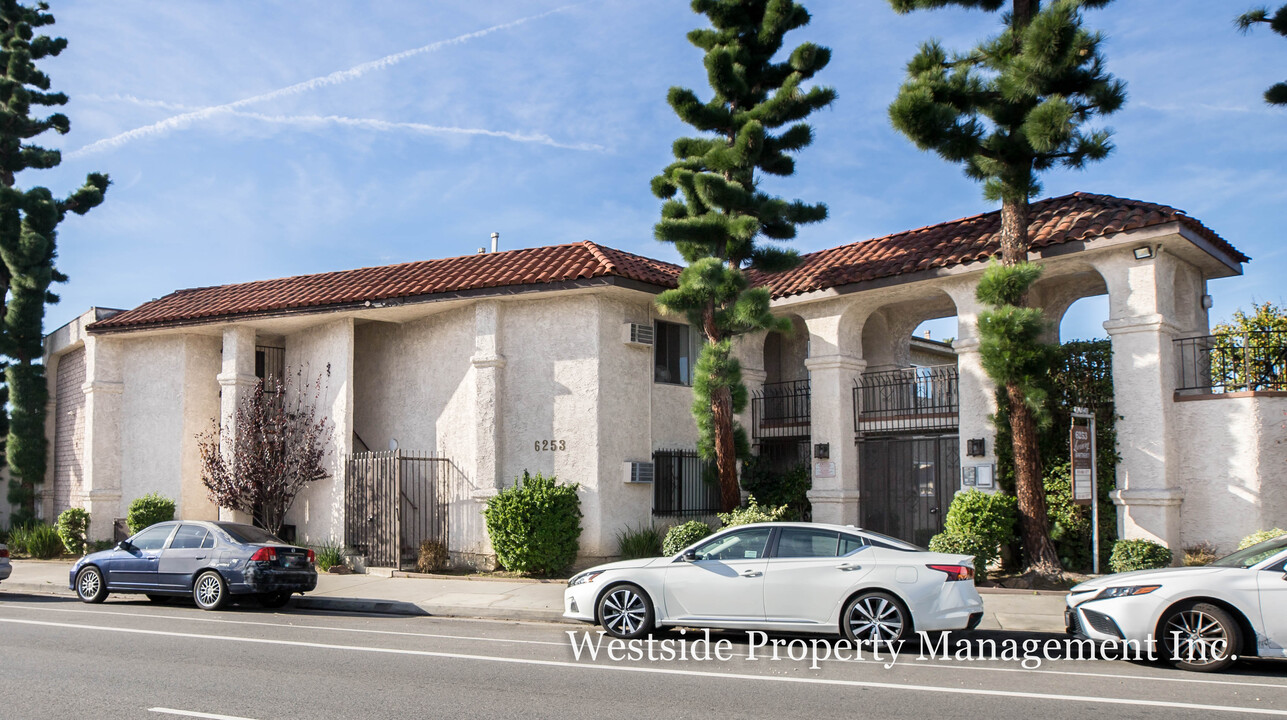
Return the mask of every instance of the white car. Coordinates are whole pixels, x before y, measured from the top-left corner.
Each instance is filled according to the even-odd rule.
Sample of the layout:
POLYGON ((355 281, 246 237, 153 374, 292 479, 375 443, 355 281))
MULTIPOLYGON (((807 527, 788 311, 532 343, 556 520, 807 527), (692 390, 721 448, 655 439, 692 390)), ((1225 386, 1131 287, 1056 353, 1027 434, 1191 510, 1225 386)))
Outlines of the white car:
POLYGON ((1186 670, 1215 671, 1228 667, 1240 656, 1287 658, 1287 546, 1287 535, 1236 552, 1207 566, 1170 568, 1111 575, 1075 586, 1068 595, 1065 616, 1068 632, 1091 640, 1125 642, 1186 670))
POLYGON ((847 526, 806 523, 759 523, 732 527, 709 536, 672 557, 623 561, 595 567, 573 576, 565 593, 565 617, 601 625, 612 636, 629 639, 643 636, 662 626, 750 629, 831 634, 842 633, 850 640, 887 642, 909 638, 917 631, 973 629, 983 617, 982 601, 974 585, 973 559, 968 556, 931 553, 899 540, 847 526))
POLYGON ((5 544, 0 544, 0 580, 6 579, 11 575, 12 569, 12 565, 10 559, 10 552, 5 544))

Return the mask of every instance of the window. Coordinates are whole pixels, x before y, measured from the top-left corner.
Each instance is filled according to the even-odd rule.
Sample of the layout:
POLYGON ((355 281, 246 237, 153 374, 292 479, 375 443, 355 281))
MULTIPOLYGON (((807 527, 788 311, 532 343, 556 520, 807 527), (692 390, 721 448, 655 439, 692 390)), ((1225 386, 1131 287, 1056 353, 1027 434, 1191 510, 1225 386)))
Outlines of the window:
POLYGON ((235 541, 244 544, 286 544, 280 539, 260 528, 252 526, 232 523, 226 524, 217 525, 235 541))
POLYGON ((141 532, 130 541, 133 546, 139 550, 154 550, 161 549, 174 527, 173 525, 165 525, 150 528, 141 532))
POLYGON ((698 546, 695 551, 699 560, 719 560, 724 561, 763 558, 772 528, 762 527, 733 532, 716 538, 698 546))
POLYGON ((661 516, 688 515, 709 515, 721 510, 718 476, 713 462, 702 461, 695 450, 656 450, 653 455, 654 470, 653 493, 653 514, 661 516))
POLYGON ((189 525, 181 525, 170 545, 170 549, 193 549, 200 548, 208 532, 205 528, 199 526, 189 525))
POLYGON ((203 549, 215 548, 215 537, 213 533, 207 533, 199 546, 203 549))
POLYGON ((654 381, 660 383, 686 385, 692 385, 692 371, 699 345, 695 332, 688 325, 659 321, 655 322, 655 362, 654 381))
POLYGON ((776 557, 783 558, 810 558, 837 557, 839 536, 838 532, 804 528, 788 527, 781 530, 776 551, 776 557))
POLYGON ((839 555, 844 556, 861 549, 866 546, 866 542, 861 537, 846 535, 841 535, 840 540, 839 555))

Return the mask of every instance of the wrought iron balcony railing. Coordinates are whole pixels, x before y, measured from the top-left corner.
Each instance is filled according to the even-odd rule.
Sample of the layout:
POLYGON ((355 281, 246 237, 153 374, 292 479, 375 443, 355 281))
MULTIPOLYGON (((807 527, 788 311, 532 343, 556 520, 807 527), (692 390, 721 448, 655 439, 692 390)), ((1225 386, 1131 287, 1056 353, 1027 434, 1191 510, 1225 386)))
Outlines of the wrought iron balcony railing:
POLYGON ((954 429, 958 426, 959 402, 958 370, 956 366, 938 366, 934 367, 918 367, 866 373, 854 384, 853 397, 855 430, 858 434, 911 431, 941 431, 954 429))
POLYGON ((752 439, 757 442, 765 438, 788 438, 809 437, 811 427, 811 388, 809 379, 766 384, 752 397, 752 439))
POLYGON ((1275 331, 1232 333, 1178 339, 1174 341, 1178 370, 1177 391, 1186 394, 1217 394, 1252 391, 1287 391, 1287 332, 1275 331))

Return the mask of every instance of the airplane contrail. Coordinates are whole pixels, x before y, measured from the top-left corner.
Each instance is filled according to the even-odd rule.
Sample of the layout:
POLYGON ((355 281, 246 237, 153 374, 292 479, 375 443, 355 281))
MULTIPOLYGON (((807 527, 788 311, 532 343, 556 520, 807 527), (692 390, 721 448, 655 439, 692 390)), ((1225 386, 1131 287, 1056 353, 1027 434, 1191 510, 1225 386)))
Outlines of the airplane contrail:
POLYGON ((503 30, 519 26, 587 3, 583 2, 566 5, 541 13, 394 54, 272 91, 221 105, 207 107, 174 116, 154 123, 93 142, 67 154, 66 158, 71 159, 101 151, 116 148, 138 139, 162 134, 187 127, 196 122, 255 103, 262 102, 356 79, 372 71, 389 67, 412 57, 459 44, 503 30))

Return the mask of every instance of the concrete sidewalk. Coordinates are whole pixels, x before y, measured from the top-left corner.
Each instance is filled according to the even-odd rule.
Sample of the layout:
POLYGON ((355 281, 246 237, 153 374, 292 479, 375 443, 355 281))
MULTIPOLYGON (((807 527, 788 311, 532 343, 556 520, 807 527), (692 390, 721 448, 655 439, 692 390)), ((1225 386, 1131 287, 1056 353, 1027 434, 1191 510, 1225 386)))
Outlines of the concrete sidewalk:
MULTIPOLYGON (((517 579, 414 577, 397 572, 392 576, 377 571, 367 574, 341 575, 319 574, 317 590, 302 596, 295 596, 292 602, 298 608, 340 611, 430 616, 482 618, 550 622, 566 622, 561 616, 565 582, 517 579)), ((1064 631, 1063 593, 979 588, 986 607, 981 629, 1041 632, 1060 632, 1064 631)), ((68 576, 72 563, 67 561, 15 560, 11 578, 0 582, 0 599, 4 593, 47 594, 74 597, 74 592, 68 588, 68 576)))

